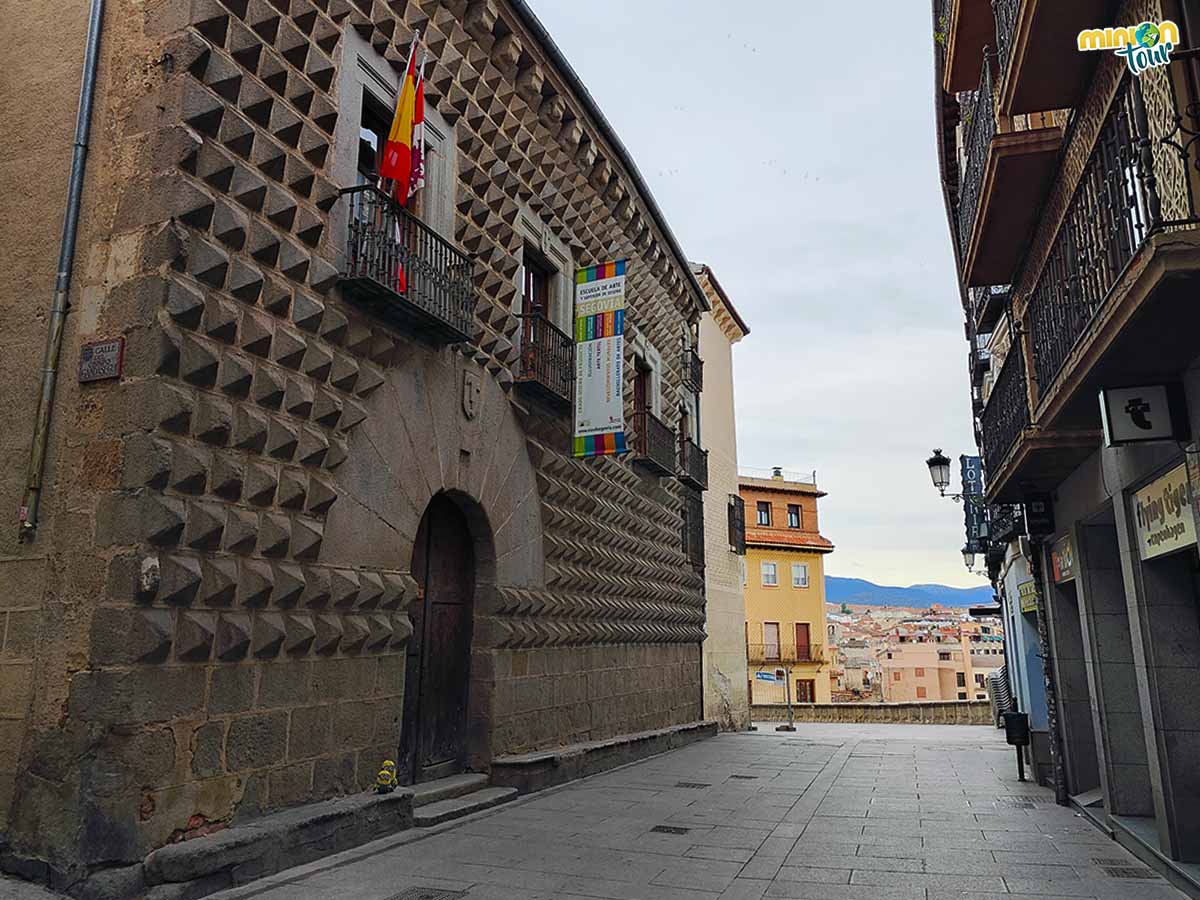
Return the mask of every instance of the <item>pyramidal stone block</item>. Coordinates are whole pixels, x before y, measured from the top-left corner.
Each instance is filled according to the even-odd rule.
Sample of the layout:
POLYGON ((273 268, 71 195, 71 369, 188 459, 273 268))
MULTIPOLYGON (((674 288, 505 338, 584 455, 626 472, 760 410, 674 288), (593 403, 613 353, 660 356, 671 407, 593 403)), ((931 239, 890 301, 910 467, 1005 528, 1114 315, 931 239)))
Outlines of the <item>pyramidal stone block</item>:
POLYGON ((390 616, 376 614, 367 617, 368 636, 366 646, 368 650, 376 652, 387 650, 393 635, 393 629, 390 616))
POLYGON ((212 613, 187 611, 180 614, 175 644, 177 659, 188 662, 204 662, 210 658, 215 641, 216 623, 216 614, 212 613))
POLYGON ((244 478, 244 465, 240 458, 224 454, 219 454, 214 457, 212 469, 210 473, 210 491, 217 496, 225 500, 233 502, 240 500, 244 478))
POLYGON ((360 587, 358 594, 357 605, 359 609, 373 609, 377 607, 384 594, 384 586, 381 576, 374 572, 364 572, 359 575, 360 587))
POLYGON ((256 369, 252 389, 253 400, 259 405, 274 410, 279 409, 283 401, 285 388, 282 374, 270 366, 260 364, 256 369))
POLYGON ((308 574, 299 566, 291 563, 277 562, 272 564, 272 569, 274 574, 275 588, 272 598, 273 604, 278 607, 287 608, 296 606, 308 590, 308 574))
POLYGON ((270 612, 258 612, 254 618, 251 649, 254 656, 260 659, 274 658, 280 654, 286 635, 282 614, 270 612))
POLYGON ((304 427, 301 432, 296 454, 296 460, 305 466, 320 467, 324 461, 329 449, 329 441, 321 431, 310 427, 304 427))
POLYGON ((242 349, 249 353, 262 358, 269 358, 273 336, 273 323, 270 317, 254 311, 247 311, 242 322, 241 345, 242 349))
POLYGON ((329 605, 332 599, 332 586, 331 573, 327 568, 314 566, 307 566, 303 568, 306 585, 300 602, 307 608, 314 609, 323 608, 329 605))
POLYGON ((299 369, 303 362, 308 347, 300 333, 284 326, 277 326, 275 334, 273 347, 275 361, 280 365, 293 370, 299 369))
POLYGON ((248 406, 241 405, 235 410, 233 440, 235 448, 261 454, 266 444, 269 422, 268 416, 261 411, 248 406))
POLYGON ((263 285, 263 275, 260 270, 250 265, 240 258, 235 257, 231 263, 231 268, 227 286, 229 293, 242 302, 249 304, 254 304, 261 294, 263 285))
POLYGON ((334 357, 332 353, 318 343, 314 342, 307 346, 301 365, 302 371, 311 378, 323 382, 331 372, 334 357))
POLYGON ((257 506, 270 506, 274 501, 278 485, 278 468, 266 463, 252 462, 247 465, 243 492, 247 502, 257 506))
POLYGON ((218 397, 208 394, 202 394, 198 399, 196 412, 195 433, 196 438, 212 446, 224 446, 228 441, 232 432, 233 411, 230 403, 218 397))
POLYGON ((184 535, 184 542, 191 548, 201 550, 214 550, 220 547, 225 523, 226 507, 222 504, 196 501, 188 504, 187 524, 184 535))
POLYGON ((353 569, 335 569, 330 573, 331 595, 332 604, 336 607, 349 609, 354 606, 360 591, 360 580, 358 574, 353 569))
POLYGON ((370 634, 370 630, 365 616, 350 615, 343 617, 344 633, 342 639, 341 646, 342 652, 353 653, 362 650, 370 634))
POLYGON ((308 653, 314 644, 316 636, 315 624, 311 615, 300 613, 298 614, 288 614, 284 616, 285 637, 284 646, 284 652, 289 655, 303 655, 308 653))
POLYGON ((201 564, 198 558, 173 554, 160 555, 160 578, 158 600, 164 604, 186 606, 193 602, 199 590, 202 578, 201 564))
POLYGON ((273 570, 271 564, 262 560, 248 559, 241 562, 237 602, 239 606, 250 608, 264 607, 268 604, 275 587, 273 570))
POLYGON ((204 334, 223 343, 236 342, 241 315, 241 308, 237 305, 216 295, 210 295, 205 304, 205 311, 203 325, 204 334))
POLYGON ((232 508, 228 510, 224 534, 225 546, 226 551, 240 555, 248 555, 253 553, 257 544, 258 536, 258 517, 251 511, 238 508, 232 508))
POLYGON ((406 644, 413 634, 413 627, 409 617, 404 613, 392 615, 391 620, 393 630, 391 644, 392 648, 398 648, 406 644))
POLYGON ((291 415, 301 418, 308 418, 312 411, 314 400, 314 391, 311 382, 305 379, 288 378, 283 404, 284 409, 291 415))
POLYGON ((315 392, 311 414, 313 421, 327 428, 332 428, 336 426, 342 414, 342 401, 333 393, 323 388, 318 388, 315 392))
POLYGON ((271 456, 282 461, 291 461, 296 453, 300 437, 297 426, 277 417, 273 417, 269 425, 266 452, 271 456))
POLYGON ((147 433, 137 432, 126 439, 123 455, 121 486, 125 488, 147 487, 161 489, 167 486, 171 473, 173 445, 168 441, 153 437, 147 433))
POLYGON ((238 354, 225 353, 220 360, 220 368, 216 383, 217 388, 230 396, 242 398, 248 395, 252 383, 253 371, 252 365, 248 359, 238 354))
POLYGON ((170 487, 178 491, 186 493, 199 494, 204 492, 207 482, 208 469, 211 463, 211 455, 207 452, 183 443, 174 443, 172 451, 172 467, 170 487))
POLYGON ((341 616, 326 614, 316 616, 315 625, 314 651, 318 654, 329 655, 337 652, 344 633, 344 629, 341 616))
POLYGON ((295 510, 303 510, 307 487, 307 480, 303 473, 289 468, 284 468, 280 477, 276 500, 279 506, 286 509, 295 510))
POLYGON ((387 609, 399 609, 416 596, 417 588, 415 581, 408 573, 382 573, 382 578, 384 585, 384 594, 380 601, 380 607, 387 609))
POLYGON ((149 609, 136 611, 130 619, 130 630, 127 643, 129 656, 135 663, 162 663, 169 657, 171 651, 174 626, 174 615, 170 610, 149 609))
POLYGON ((245 613, 221 613, 218 618, 215 647, 216 657, 225 662, 234 662, 245 658, 250 649, 251 617, 245 613))
POLYGON ((142 532, 150 543, 159 546, 169 546, 177 544, 183 533, 185 522, 185 507, 183 501, 154 493, 150 493, 143 496, 140 521, 142 532))
POLYGON ((323 537, 323 524, 318 521, 301 518, 295 518, 292 529, 291 553, 294 558, 302 560, 316 560, 319 555, 323 537))
POLYGON ((204 297, 200 292, 176 280, 172 279, 169 283, 165 308, 169 316, 181 327, 193 330, 199 328, 204 312, 204 297))
POLYGON ((238 570, 236 560, 222 557, 206 557, 202 562, 203 581, 200 597, 204 605, 212 607, 226 607, 231 605, 235 597, 238 583, 238 570))
POLYGON ((202 387, 211 387, 216 384, 220 358, 214 347, 185 333, 181 338, 179 356, 179 376, 189 383, 202 387))
POLYGON ((260 520, 259 539, 259 548, 262 555, 268 557, 283 557, 287 555, 289 544, 291 540, 291 523, 286 516, 274 514, 263 514, 260 520))

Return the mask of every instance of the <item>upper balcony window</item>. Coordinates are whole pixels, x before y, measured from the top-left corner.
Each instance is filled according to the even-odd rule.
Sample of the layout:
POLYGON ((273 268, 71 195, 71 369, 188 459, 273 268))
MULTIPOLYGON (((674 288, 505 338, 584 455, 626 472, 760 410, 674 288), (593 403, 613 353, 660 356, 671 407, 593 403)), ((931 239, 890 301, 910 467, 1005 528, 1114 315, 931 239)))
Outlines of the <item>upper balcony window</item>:
POLYGON ((797 529, 801 528, 801 509, 799 505, 789 503, 787 515, 789 528, 797 529))
POLYGON ((756 505, 757 519, 757 524, 761 526, 770 526, 771 522, 771 507, 769 502, 765 501, 757 501, 756 505))
POLYGON ((517 382, 523 389, 545 401, 564 409, 570 406, 574 373, 574 343, 568 328, 571 305, 564 274, 535 247, 525 245, 520 269, 519 316, 521 323, 521 354, 517 382))

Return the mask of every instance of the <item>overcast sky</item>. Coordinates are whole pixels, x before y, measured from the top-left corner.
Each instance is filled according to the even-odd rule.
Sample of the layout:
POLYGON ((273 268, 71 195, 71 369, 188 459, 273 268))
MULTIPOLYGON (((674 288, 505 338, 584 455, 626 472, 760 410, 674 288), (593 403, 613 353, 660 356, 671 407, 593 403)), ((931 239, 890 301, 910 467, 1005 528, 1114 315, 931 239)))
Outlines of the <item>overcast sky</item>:
POLYGON ((532 6, 622 137, 689 257, 711 265, 753 333, 734 350, 739 463, 817 471, 821 489, 821 530, 838 548, 827 560, 827 573, 898 585, 931 582, 974 587, 987 582, 965 571, 959 550, 965 537, 961 507, 936 496, 923 461, 933 446, 953 457, 973 450, 964 340, 949 238, 938 186, 934 135, 931 17, 925 1, 873 0, 855 11, 876 38, 828 26, 830 9, 794 0, 605 0, 530 0, 532 6))

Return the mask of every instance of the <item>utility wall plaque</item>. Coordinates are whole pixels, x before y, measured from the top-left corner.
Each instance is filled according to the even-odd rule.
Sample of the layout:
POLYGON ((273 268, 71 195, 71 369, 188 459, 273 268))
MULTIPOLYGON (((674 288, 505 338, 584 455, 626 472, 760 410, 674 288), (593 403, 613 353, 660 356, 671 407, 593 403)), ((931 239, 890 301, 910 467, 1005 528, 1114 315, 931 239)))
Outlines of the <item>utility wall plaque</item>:
POLYGON ((122 375, 125 341, 124 336, 86 344, 81 348, 78 376, 78 380, 82 383, 117 378, 122 375))

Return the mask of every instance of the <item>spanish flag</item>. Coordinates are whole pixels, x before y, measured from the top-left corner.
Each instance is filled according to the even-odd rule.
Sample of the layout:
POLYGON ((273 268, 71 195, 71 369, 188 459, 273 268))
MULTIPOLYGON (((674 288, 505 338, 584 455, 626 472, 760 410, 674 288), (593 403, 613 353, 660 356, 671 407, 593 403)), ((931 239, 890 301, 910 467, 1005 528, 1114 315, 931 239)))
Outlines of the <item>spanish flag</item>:
POLYGON ((384 149, 379 169, 379 177, 393 180, 396 199, 403 207, 408 199, 413 157, 413 133, 416 89, 415 80, 415 52, 410 54, 408 66, 401 87, 398 103, 384 149))

